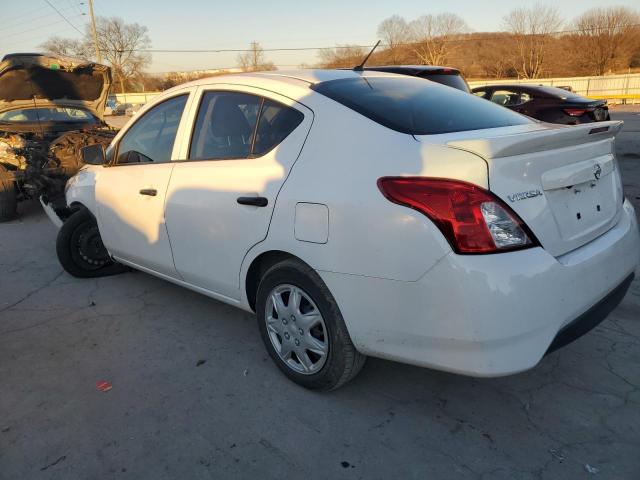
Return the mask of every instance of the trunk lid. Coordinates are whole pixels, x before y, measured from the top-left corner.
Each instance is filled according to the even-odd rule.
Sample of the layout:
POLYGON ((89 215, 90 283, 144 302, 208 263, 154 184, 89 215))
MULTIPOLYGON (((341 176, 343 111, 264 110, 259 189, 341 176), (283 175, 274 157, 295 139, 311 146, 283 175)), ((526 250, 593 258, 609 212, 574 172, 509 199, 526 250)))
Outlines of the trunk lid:
POLYGON ((508 204, 530 228, 547 251, 555 256, 560 256, 593 240, 615 226, 620 217, 623 200, 621 179, 614 153, 614 139, 623 122, 611 122, 566 126, 540 123, 518 126, 433 136, 418 137, 419 141, 437 142, 478 155, 488 163, 489 189, 508 204))
POLYGON ((73 58, 57 56, 47 56, 40 54, 11 54, 5 56, 0 64, 0 112, 29 107, 57 107, 84 108, 102 120, 111 82, 111 69, 104 65, 73 58))

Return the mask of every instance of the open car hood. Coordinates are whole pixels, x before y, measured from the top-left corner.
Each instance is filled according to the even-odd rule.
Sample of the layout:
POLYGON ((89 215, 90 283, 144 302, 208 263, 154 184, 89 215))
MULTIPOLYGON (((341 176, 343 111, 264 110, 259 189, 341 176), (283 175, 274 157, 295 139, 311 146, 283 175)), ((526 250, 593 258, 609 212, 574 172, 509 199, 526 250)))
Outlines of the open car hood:
POLYGON ((33 107, 50 107, 54 106, 86 109, 102 120, 111 82, 111 70, 107 66, 75 58, 30 53, 28 54, 7 54, 0 64, 0 113, 18 108, 33 107))

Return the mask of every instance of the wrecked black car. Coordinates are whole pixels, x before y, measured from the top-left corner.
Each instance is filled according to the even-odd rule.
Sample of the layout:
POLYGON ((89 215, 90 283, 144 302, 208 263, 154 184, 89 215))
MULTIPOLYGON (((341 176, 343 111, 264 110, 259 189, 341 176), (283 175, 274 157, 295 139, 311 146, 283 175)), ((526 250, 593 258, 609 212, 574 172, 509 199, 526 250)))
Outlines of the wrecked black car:
POLYGON ((102 120, 111 82, 111 73, 109 67, 91 62, 63 57, 47 56, 40 54, 10 54, 5 56, 0 64, 0 222, 10 220, 17 215, 18 201, 36 198, 64 216, 64 188, 67 180, 83 166, 78 152, 82 147, 97 143, 108 145, 117 132, 102 120))

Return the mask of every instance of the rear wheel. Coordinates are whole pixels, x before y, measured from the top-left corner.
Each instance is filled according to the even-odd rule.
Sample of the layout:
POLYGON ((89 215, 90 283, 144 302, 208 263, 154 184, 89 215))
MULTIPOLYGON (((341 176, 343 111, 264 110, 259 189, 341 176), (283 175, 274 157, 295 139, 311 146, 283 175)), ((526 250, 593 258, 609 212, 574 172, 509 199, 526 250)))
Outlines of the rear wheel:
POLYGON ((265 273, 258 288, 256 306, 259 327, 263 341, 271 357, 285 375, 303 387, 318 390, 334 390, 350 380, 361 370, 366 358, 355 349, 337 304, 327 287, 315 271, 300 261, 290 259, 276 264, 265 273))
POLYGON ((0 165, 0 222, 9 221, 17 216, 17 194, 14 180, 12 175, 4 166, 0 165))
POLYGON ((126 271, 126 267, 113 261, 102 243, 96 220, 87 209, 81 209, 72 214, 62 226, 59 231, 56 244, 57 256, 64 269, 73 276, 81 278, 93 278, 117 274, 126 271))

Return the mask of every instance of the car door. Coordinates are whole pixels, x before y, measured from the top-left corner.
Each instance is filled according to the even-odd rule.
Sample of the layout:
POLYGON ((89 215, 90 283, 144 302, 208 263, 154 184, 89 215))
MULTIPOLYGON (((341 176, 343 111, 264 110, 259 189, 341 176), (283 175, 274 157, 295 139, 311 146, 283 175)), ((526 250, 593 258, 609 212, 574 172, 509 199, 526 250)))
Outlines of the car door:
POLYGON ((111 254, 118 259, 173 277, 177 277, 164 219, 165 194, 174 165, 171 161, 174 148, 179 148, 175 141, 189 94, 185 92, 166 99, 143 114, 110 149, 108 154, 112 159, 109 165, 101 170, 96 182, 96 197, 99 226, 103 242, 111 254))
POLYGON ((312 122, 312 111, 291 99, 255 88, 230 86, 224 90, 202 88, 199 94, 198 106, 193 119, 191 140, 183 145, 183 161, 176 162, 167 193, 166 210, 166 221, 177 271, 186 282, 230 298, 240 299, 239 274, 243 258, 251 247, 266 237, 277 195, 289 172, 300 153, 312 122))

